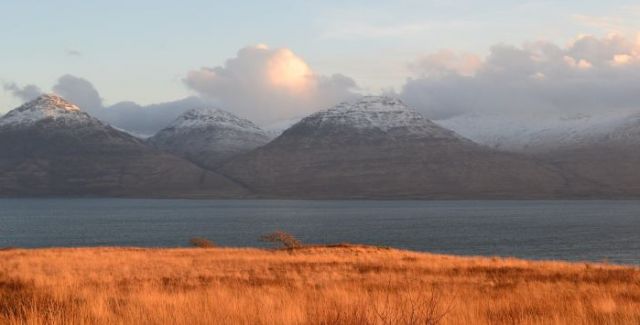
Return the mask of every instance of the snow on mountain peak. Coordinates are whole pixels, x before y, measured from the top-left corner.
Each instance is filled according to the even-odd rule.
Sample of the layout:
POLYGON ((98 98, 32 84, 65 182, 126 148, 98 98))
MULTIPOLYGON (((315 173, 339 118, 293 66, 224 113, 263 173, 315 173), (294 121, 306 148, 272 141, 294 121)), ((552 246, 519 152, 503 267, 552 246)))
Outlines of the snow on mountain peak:
POLYGON ((0 118, 0 126, 26 126, 34 124, 40 121, 49 119, 52 120, 77 121, 86 121, 92 119, 85 113, 84 113, 75 105, 54 94, 45 94, 9 112, 0 118))
POLYGON ((304 119, 300 123, 307 123, 316 125, 319 127, 329 126, 334 127, 350 127, 360 129, 376 129, 388 133, 391 131, 404 131, 408 134, 445 138, 458 137, 454 132, 445 129, 437 125, 424 117, 414 109, 407 106, 399 99, 387 96, 365 96, 354 102, 343 102, 332 108, 315 113, 304 119))
POLYGON ((251 121, 241 118, 223 110, 215 108, 195 108, 197 109, 192 109, 179 116, 176 120, 169 125, 169 128, 178 129, 190 129, 199 128, 218 127, 253 131, 258 132, 263 132, 260 128, 251 121))
POLYGON ((199 108, 190 110, 181 115, 171 124, 147 140, 150 144, 160 149, 176 154, 207 168, 215 168, 223 162, 238 154, 247 152, 265 144, 271 139, 266 133, 252 122, 238 117, 228 112, 214 108, 199 108))
POLYGON ((57 95, 53 94, 44 94, 29 102, 24 104, 15 110, 21 111, 32 110, 59 111, 74 112, 78 112, 81 110, 77 106, 65 100, 61 97, 57 95))
POLYGON ((365 96, 353 102, 343 102, 330 109, 326 110, 328 112, 336 111, 335 112, 351 113, 357 111, 362 111, 370 113, 383 112, 402 112, 417 113, 414 109, 410 108, 397 98, 388 96, 365 96))
POLYGON ((623 112, 594 115, 581 114, 564 116, 539 116, 479 115, 471 114, 458 116, 436 122, 476 142, 501 150, 525 153, 538 153, 585 146, 600 143, 637 143, 640 138, 640 120, 623 112))

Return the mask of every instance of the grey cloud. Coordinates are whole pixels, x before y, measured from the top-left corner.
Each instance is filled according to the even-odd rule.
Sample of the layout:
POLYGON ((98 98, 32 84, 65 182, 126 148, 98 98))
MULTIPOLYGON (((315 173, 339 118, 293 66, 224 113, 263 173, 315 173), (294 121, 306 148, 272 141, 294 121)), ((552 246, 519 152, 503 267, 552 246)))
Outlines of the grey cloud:
POLYGON ((34 85, 30 84, 23 87, 18 86, 16 83, 6 83, 3 87, 5 91, 10 92, 13 96, 22 100, 26 102, 36 98, 43 93, 41 89, 34 85))
POLYGON ((65 52, 67 56, 73 56, 78 57, 82 56, 82 53, 80 51, 72 49, 66 49, 65 52))
POLYGON ((483 114, 514 114, 562 115, 578 113, 601 113, 605 111, 621 111, 640 110, 640 45, 616 35, 602 38, 587 36, 578 39, 570 45, 562 47, 549 42, 534 42, 518 47, 501 44, 492 47, 490 53, 471 75, 437 66, 440 62, 424 62, 412 65, 416 78, 408 79, 400 94, 406 102, 420 109, 431 119, 443 119, 466 113, 483 114), (446 71, 445 74, 429 74, 428 71, 446 71))
POLYGON ((134 133, 148 136, 152 135, 169 124, 181 114, 190 109, 209 106, 215 106, 212 102, 196 97, 188 97, 183 99, 162 103, 148 105, 144 106, 131 102, 121 102, 103 109, 95 113, 97 117, 115 126, 134 133))
POLYGON ((315 96, 321 96, 325 97, 314 107, 319 108, 325 108, 326 103, 336 103, 357 97, 353 90, 358 88, 356 82, 351 78, 341 74, 334 74, 330 76, 317 76, 317 90, 318 94, 315 96))
POLYGON ((82 110, 86 111, 97 118, 114 126, 138 135, 152 135, 166 126, 185 111, 194 108, 214 105, 211 101, 193 97, 162 103, 147 105, 140 105, 134 102, 127 101, 104 107, 103 101, 99 93, 91 82, 83 78, 71 75, 65 75, 59 78, 53 89, 57 94, 79 106, 82 110))
POLYGON ((98 92, 95 88, 92 83, 85 79, 68 74, 59 78, 56 84, 53 88, 54 92, 77 105, 84 110, 91 112, 101 109, 103 106, 103 101, 98 92))

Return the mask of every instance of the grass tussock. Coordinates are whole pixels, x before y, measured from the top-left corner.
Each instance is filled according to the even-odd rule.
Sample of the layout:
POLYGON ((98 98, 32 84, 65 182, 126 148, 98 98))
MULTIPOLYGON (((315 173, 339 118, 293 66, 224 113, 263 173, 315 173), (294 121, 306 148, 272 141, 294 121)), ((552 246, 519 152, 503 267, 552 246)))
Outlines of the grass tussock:
POLYGON ((250 324, 587 324, 640 324, 640 271, 636 268, 599 264, 576 264, 556 262, 534 262, 512 259, 454 257, 361 246, 338 245, 333 247, 304 247, 293 250, 226 249, 153 249, 111 248, 12 250, 0 252, 0 324, 250 324))

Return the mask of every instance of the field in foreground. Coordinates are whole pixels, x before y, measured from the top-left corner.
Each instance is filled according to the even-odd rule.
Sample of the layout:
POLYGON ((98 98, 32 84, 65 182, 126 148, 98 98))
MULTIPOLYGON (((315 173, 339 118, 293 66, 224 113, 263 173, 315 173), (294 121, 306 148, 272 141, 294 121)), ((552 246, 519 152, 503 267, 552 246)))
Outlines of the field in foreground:
POLYGON ((445 256, 363 246, 299 248, 295 251, 224 248, 197 249, 88 248, 72 249, 0 250, 0 324, 83 324, 401 324, 640 324, 640 269, 600 264, 574 264, 558 262, 535 262, 513 259, 445 256))

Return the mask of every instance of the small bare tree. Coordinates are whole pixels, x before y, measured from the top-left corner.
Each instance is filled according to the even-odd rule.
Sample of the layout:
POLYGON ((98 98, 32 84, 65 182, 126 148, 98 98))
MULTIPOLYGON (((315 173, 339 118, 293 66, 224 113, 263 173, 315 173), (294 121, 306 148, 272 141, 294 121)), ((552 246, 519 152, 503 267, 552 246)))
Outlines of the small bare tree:
POLYGON ((267 234, 260 237, 260 241, 272 243, 277 244, 281 244, 284 248, 291 249, 299 248, 303 245, 299 240, 292 235, 286 232, 278 230, 272 233, 267 234))
POLYGON ((191 239, 190 240, 190 244, 195 247, 202 248, 211 248, 215 247, 215 244, 211 241, 205 238, 196 237, 191 239))

